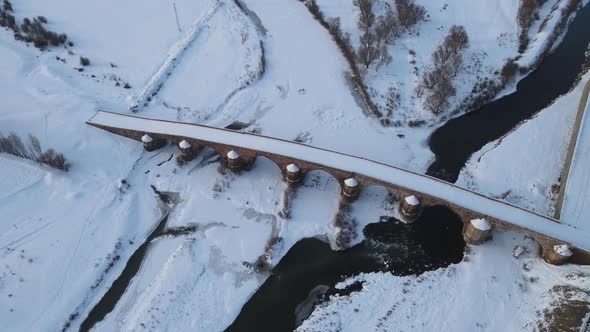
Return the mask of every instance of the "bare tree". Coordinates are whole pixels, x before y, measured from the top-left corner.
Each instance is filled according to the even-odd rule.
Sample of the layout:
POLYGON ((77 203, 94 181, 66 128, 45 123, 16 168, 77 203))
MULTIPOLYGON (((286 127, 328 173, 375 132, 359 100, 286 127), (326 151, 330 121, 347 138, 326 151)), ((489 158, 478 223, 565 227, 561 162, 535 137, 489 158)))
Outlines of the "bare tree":
POLYGON ((425 108, 437 114, 443 111, 448 105, 448 99, 457 93, 452 83, 453 78, 456 76, 463 66, 463 57, 461 51, 469 46, 469 40, 464 27, 453 25, 449 30, 449 32, 442 44, 436 49, 432 56, 435 68, 424 73, 416 90, 418 97, 422 96, 427 89, 429 92, 424 101, 425 108))
POLYGON ((359 19, 357 24, 362 33, 366 33, 370 31, 373 26, 375 22, 375 15, 373 11, 373 7, 376 0, 353 0, 353 5, 358 8, 359 12, 359 19))
POLYGON ((426 9, 422 6, 415 4, 414 0, 396 0, 395 2, 399 20, 401 27, 405 30, 407 30, 414 26, 419 22, 425 19, 426 13, 426 9))
POLYGON ((357 61, 366 67, 364 69, 368 69, 373 62, 378 59, 380 55, 380 51, 377 47, 377 40, 375 35, 371 30, 361 35, 360 39, 360 43, 359 47, 357 51, 357 61))

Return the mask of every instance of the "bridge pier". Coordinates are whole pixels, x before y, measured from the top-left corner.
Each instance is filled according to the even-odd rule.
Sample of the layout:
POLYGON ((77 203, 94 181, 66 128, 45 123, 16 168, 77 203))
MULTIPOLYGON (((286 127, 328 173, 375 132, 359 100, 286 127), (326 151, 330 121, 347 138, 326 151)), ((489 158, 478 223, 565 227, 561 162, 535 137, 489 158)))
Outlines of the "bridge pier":
POLYGON ((476 245, 480 244, 484 242, 491 237, 492 230, 492 226, 487 220, 482 218, 483 219, 473 219, 468 223, 464 226, 463 237, 465 242, 469 244, 476 245))
POLYGON ((149 134, 144 134, 141 138, 141 140, 143 144, 144 150, 148 151, 149 152, 156 150, 166 145, 166 140, 162 139, 156 139, 152 138, 149 134))
POLYGON ((360 192, 360 185, 357 180, 353 177, 351 177, 343 181, 342 188, 342 193, 341 193, 344 199, 349 202, 353 201, 357 199, 360 192))
POLYGON ((197 156, 198 152, 198 147, 194 147, 189 143, 185 140, 182 140, 178 145, 180 152, 180 153, 177 159, 177 162, 182 163, 188 162, 192 160, 197 156))
POLYGON ((555 245, 548 247, 542 247, 542 256, 545 261, 550 264, 555 265, 563 265, 571 258, 573 254, 571 250, 567 244, 563 244, 561 245, 555 245))
POLYGON ((415 221, 420 217, 422 210, 422 205, 420 199, 413 195, 404 197, 400 204, 400 215, 403 221, 407 223, 411 223, 415 221))
POLYGON ((233 171, 239 171, 248 170, 252 165, 256 157, 250 157, 241 155, 241 154, 234 150, 230 150, 230 151, 226 153, 225 159, 225 163, 228 168, 233 171))
POLYGON ((294 187, 298 185, 301 181, 303 176, 301 171, 299 167, 292 163, 285 167, 285 170, 284 177, 289 187, 294 187))

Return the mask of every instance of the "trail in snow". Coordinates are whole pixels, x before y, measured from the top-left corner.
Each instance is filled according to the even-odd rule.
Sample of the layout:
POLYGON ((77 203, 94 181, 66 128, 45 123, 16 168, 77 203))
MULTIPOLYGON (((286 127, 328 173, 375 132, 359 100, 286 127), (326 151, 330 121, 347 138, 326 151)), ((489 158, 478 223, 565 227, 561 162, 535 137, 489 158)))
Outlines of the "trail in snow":
POLYGON ((189 48, 191 44, 206 25, 207 22, 216 11, 222 4, 221 0, 216 0, 206 12, 192 26, 183 39, 179 40, 169 53, 165 60, 137 97, 137 100, 134 105, 130 107, 130 111, 134 113, 141 111, 144 107, 148 105, 151 100, 159 91, 167 79, 172 73, 185 51, 189 48))

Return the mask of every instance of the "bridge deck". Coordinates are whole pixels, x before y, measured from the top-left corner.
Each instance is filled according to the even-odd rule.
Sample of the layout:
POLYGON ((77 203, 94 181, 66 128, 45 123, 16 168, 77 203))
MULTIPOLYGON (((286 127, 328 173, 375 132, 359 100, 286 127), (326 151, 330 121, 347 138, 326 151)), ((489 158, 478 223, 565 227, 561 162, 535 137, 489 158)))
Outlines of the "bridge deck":
POLYGON ((579 124, 579 131, 576 140, 570 167, 566 182, 560 218, 563 223, 575 228, 588 232, 590 232, 590 113, 590 100, 588 97, 588 91, 590 88, 590 81, 586 87, 581 106, 584 112, 581 120, 579 124))
POLYGON ((538 214, 431 177, 370 160, 286 140, 193 124, 157 120, 101 111, 87 122, 91 124, 157 134, 180 136, 275 154, 302 160, 329 167, 363 175, 432 196, 493 218, 509 222, 517 226, 558 239, 586 251, 590 251, 590 232, 575 229, 552 218, 538 214))

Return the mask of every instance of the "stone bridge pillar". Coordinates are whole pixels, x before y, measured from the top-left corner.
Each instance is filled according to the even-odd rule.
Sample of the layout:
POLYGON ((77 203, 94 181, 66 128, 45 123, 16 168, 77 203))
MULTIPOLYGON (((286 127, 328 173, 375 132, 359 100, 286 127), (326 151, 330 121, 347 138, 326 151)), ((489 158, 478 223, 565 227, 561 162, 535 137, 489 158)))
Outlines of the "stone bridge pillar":
POLYGON ((480 218, 482 219, 473 219, 465 226, 463 234, 464 241, 469 244, 476 245, 480 244, 484 242, 491 237, 492 230, 492 226, 486 219, 480 218))
POLYGON ((235 150, 231 150, 225 154, 225 159, 226 165, 229 169, 233 171, 237 171, 248 170, 252 165, 256 157, 255 156, 243 155, 235 150))
POLYGON ((150 136, 150 135, 146 134, 141 137, 141 140, 143 144, 144 149, 149 152, 152 151, 156 150, 166 145, 166 140, 162 139, 155 139, 150 136))
POLYGON ((287 183, 290 187, 293 187, 297 185, 301 182, 303 176, 301 171, 299 167, 292 163, 288 165, 287 165, 285 169, 285 179, 287 183))
POLYGON ((182 140, 178 145, 178 146, 180 150, 179 160, 183 162, 188 162, 192 160, 197 156, 198 152, 198 147, 194 147, 189 143, 185 140, 182 140))
POLYGON ((360 192, 360 185, 357 180, 353 177, 351 177, 343 181, 342 188, 342 196, 348 201, 354 201, 358 196, 360 192))
POLYGON ((404 222, 411 223, 417 220, 420 216, 422 212, 422 205, 420 199, 413 195, 404 197, 400 204, 400 214, 404 222))
POLYGON ((550 264, 555 265, 562 265, 566 263, 570 259, 573 254, 571 250, 568 245, 564 244, 560 245, 554 245, 548 248, 542 247, 542 256, 545 261, 550 264))

